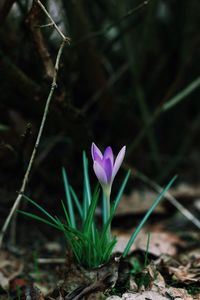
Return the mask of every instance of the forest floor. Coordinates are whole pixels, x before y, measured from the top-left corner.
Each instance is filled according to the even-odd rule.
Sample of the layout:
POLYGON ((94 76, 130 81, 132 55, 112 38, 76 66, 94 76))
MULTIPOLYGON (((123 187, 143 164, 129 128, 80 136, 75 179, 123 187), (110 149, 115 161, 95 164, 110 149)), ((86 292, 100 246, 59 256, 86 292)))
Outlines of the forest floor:
MULTIPOLYGON (((113 234, 119 238, 110 262, 93 270, 85 270, 81 267, 73 264, 70 254, 66 252, 66 245, 57 233, 34 221, 20 218, 21 221, 17 229, 17 242, 13 247, 8 239, 5 243, 5 247, 0 253, 0 299, 49 300, 90 299, 108 299, 116 300, 120 299, 155 300, 176 300, 181 299, 185 300, 200 299, 200 230, 179 211, 166 200, 160 203, 152 215, 148 224, 143 228, 133 246, 127 259, 123 260, 120 256, 133 230, 151 203, 154 196, 151 191, 135 191, 122 200, 113 224, 113 234)), ((200 214, 200 188, 182 185, 170 191, 176 199, 198 218, 200 214)))

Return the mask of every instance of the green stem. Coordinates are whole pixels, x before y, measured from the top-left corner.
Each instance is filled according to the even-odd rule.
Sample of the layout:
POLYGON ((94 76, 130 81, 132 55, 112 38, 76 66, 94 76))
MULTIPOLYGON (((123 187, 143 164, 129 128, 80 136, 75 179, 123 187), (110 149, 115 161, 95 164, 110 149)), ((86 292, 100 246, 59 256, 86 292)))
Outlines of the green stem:
MULTIPOLYGON (((109 219, 110 217, 110 198, 111 190, 110 186, 108 187, 104 187, 103 192, 103 224, 105 225, 109 219)), ((109 223, 107 231, 107 236, 108 240, 111 240, 111 224, 109 223)))

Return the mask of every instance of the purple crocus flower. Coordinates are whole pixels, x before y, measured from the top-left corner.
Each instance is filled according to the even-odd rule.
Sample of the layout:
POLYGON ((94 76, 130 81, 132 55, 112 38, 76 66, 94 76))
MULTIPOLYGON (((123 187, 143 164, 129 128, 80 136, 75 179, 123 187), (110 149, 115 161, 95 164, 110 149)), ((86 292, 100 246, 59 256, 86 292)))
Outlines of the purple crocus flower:
POLYGON ((111 190, 112 183, 123 161, 125 155, 126 147, 125 145, 119 152, 115 160, 114 161, 114 157, 112 149, 110 146, 105 149, 104 154, 100 151, 98 147, 93 143, 92 144, 91 150, 93 161, 93 168, 96 175, 105 193, 109 195, 111 190))

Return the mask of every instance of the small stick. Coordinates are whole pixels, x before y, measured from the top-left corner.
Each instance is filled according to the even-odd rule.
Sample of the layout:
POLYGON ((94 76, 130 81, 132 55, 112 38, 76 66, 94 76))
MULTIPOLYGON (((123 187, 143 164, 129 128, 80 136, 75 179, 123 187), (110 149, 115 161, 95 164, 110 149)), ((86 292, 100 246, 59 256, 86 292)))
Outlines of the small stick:
POLYGON ((28 182, 29 175, 31 171, 35 157, 41 138, 44 128, 49 108, 50 103, 56 87, 57 76, 59 68, 59 64, 64 47, 67 41, 68 44, 70 39, 63 34, 57 26, 45 8, 39 0, 36 0, 37 2, 48 17, 53 23, 55 28, 62 38, 63 40, 60 46, 58 51, 54 68, 54 73, 52 82, 48 97, 47 98, 44 111, 39 130, 33 150, 24 176, 20 190, 16 199, 5 221, 0 233, 0 248, 2 247, 3 239, 9 225, 13 216, 17 209, 21 201, 23 193, 25 192, 25 189, 28 182))
POLYGON ((51 21, 51 25, 55 28, 61 37, 62 37, 63 41, 65 41, 69 43, 70 41, 69 37, 66 37, 59 28, 54 21, 51 16, 48 12, 44 6, 41 2, 40 0, 36 0, 36 1, 41 8, 50 20, 51 21))
POLYGON ((42 25, 38 25, 35 27, 44 28, 49 27, 53 27, 54 24, 51 22, 50 23, 42 25))
POLYGON ((38 264, 63 264, 67 261, 66 260, 65 258, 38 258, 38 264))

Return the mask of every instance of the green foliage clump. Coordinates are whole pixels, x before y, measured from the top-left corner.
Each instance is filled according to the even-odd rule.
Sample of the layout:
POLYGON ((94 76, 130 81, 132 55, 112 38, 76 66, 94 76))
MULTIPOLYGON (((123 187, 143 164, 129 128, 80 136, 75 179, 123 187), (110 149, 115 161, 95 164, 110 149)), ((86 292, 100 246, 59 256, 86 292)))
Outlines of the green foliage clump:
MULTIPOLYGON (((97 223, 95 219, 95 214, 100 195, 100 189, 98 185, 92 194, 88 172, 88 161, 84 152, 83 155, 83 200, 81 202, 68 180, 67 174, 64 168, 62 169, 62 173, 66 198, 66 204, 63 200, 61 203, 64 215, 64 221, 56 216, 52 216, 49 212, 37 203, 25 195, 22 197, 37 208, 46 218, 41 217, 35 214, 23 211, 19 211, 24 215, 44 223, 60 231, 64 234, 69 249, 72 253, 75 262, 87 268, 92 268, 97 267, 109 261, 118 238, 110 236, 109 229, 127 182, 130 175, 130 171, 128 171, 124 179, 116 197, 111 207, 109 217, 107 221, 102 223, 101 228, 97 228, 97 223), (80 223, 81 224, 77 225, 77 220, 75 216, 78 214, 80 223)), ((146 221, 156 206, 162 198, 164 193, 167 191, 176 178, 174 177, 160 194, 143 218, 136 229, 131 236, 129 241, 126 246, 122 255, 123 257, 127 256, 134 241, 146 221)), ((105 220, 104 214, 101 219, 105 220)))

